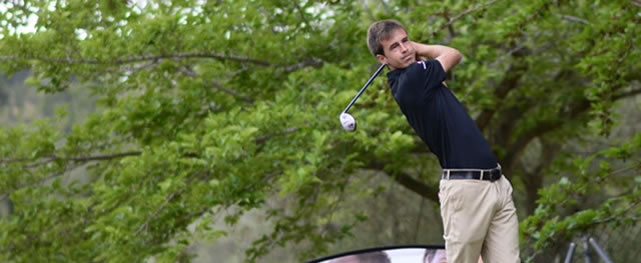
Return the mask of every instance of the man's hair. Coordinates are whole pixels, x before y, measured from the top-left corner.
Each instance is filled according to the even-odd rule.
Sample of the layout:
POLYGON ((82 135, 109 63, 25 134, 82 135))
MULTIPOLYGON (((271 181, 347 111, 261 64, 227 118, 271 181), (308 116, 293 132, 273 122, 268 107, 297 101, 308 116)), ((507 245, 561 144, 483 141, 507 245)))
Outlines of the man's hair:
POLYGON ((424 263, 430 263, 434 261, 434 260, 437 256, 437 254, 441 254, 445 253, 445 250, 441 249, 427 249, 425 252, 423 259, 424 263))
POLYGON ((382 251, 375 251, 373 252, 372 252, 361 254, 356 255, 359 261, 357 262, 362 263, 391 263, 391 261, 386 253, 382 251))
POLYGON ((370 51, 374 56, 379 55, 384 55, 384 50, 381 41, 388 39, 395 30, 401 29, 407 32, 407 31, 401 23, 395 20, 382 20, 374 23, 369 26, 367 37, 367 41, 368 47, 370 51))
POLYGON ((436 255, 437 250, 429 249, 428 248, 425 252, 423 259, 423 262, 426 263, 432 262, 432 261, 436 255))

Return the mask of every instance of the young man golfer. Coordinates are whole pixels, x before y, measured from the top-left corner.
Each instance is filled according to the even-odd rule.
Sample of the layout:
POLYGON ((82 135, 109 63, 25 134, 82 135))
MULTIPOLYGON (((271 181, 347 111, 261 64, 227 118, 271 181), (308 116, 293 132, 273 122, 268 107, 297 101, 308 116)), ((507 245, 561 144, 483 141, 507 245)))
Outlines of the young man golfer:
POLYGON ((387 75, 393 96, 409 123, 418 135, 438 158, 443 171, 440 183, 439 197, 444 228, 444 236, 448 263, 476 263, 481 255, 485 263, 509 263, 520 262, 518 242, 518 222, 515 208, 512 198, 512 185, 502 174, 500 166, 488 143, 474 121, 454 95, 444 84, 446 73, 459 63, 462 58, 461 53, 453 48, 437 45, 426 45, 410 41, 406 29, 399 23, 391 19, 372 23, 368 31, 368 47, 380 63, 387 65, 390 71, 387 75), (429 60, 417 60, 417 57, 434 58, 429 60))

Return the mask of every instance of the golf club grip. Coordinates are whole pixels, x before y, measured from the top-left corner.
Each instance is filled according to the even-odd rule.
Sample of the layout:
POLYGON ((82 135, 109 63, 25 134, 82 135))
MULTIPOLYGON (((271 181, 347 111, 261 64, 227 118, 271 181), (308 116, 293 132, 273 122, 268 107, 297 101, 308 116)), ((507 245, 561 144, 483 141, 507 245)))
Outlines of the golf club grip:
POLYGON ((355 103, 358 99, 364 92, 373 81, 382 71, 386 64, 382 64, 377 70, 370 78, 357 94, 351 101, 348 105, 343 112, 343 113, 347 113, 349 110, 355 103))

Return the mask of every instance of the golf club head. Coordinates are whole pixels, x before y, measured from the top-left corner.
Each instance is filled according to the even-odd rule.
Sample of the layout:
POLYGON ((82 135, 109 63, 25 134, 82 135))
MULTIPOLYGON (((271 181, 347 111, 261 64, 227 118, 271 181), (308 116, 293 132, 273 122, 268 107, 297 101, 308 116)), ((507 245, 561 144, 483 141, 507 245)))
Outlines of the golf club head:
POLYGON ((344 112, 340 114, 339 118, 342 126, 345 131, 351 132, 355 131, 357 127, 356 122, 356 121, 353 116, 348 113, 344 112))

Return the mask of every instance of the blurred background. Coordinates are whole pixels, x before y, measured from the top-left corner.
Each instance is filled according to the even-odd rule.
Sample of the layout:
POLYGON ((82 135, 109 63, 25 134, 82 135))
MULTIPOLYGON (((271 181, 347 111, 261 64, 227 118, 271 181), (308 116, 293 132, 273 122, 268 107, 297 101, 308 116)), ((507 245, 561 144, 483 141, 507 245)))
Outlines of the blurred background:
POLYGON ((635 262, 639 256, 641 201, 641 62, 641 2, 634 0, 594 1, 529 0, 525 1, 397 1, 377 0, 343 1, 218 0, 148 1, 5 1, 0 6, 0 262, 298 262, 355 249, 406 244, 440 245, 444 243, 437 195, 440 168, 436 159, 409 127, 388 90, 385 76, 380 76, 350 111, 359 122, 356 133, 343 132, 337 117, 378 66, 366 46, 366 30, 373 21, 394 18, 405 25, 413 42, 453 46, 466 56, 449 77, 448 84, 486 135, 513 185, 520 224, 522 257, 525 262, 562 262, 572 241, 578 245, 574 262, 586 262, 586 253, 599 262, 593 248, 585 249, 585 239, 592 236, 615 262, 635 262))

